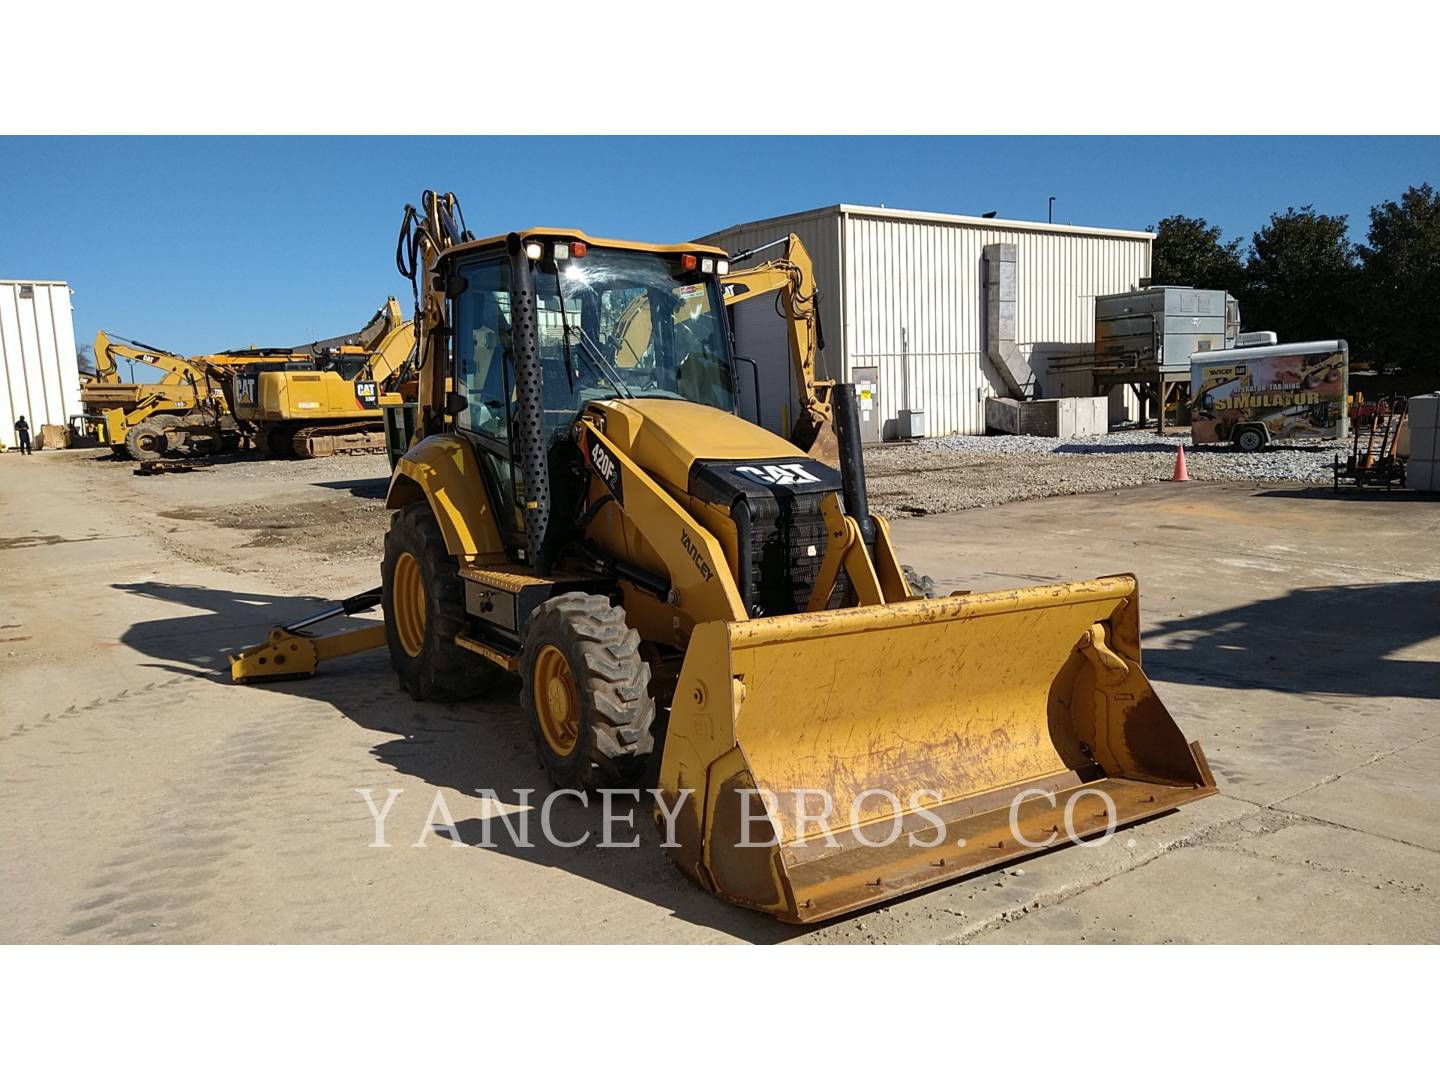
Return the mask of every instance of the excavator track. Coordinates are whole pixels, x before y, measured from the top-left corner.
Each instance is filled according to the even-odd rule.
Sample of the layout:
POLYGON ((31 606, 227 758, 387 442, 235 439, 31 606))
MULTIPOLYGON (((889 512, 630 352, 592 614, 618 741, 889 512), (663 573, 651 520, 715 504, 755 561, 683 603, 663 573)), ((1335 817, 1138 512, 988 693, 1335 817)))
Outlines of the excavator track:
POLYGON ((297 458, 315 458, 346 454, 374 454, 387 452, 382 421, 367 421, 354 423, 310 425, 296 429, 291 438, 292 451, 297 458))

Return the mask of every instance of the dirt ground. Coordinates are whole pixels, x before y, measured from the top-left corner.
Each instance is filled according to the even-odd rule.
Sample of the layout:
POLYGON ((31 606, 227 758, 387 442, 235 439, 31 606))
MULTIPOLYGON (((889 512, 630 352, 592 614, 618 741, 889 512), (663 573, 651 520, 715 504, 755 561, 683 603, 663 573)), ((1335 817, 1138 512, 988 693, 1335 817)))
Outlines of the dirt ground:
MULTIPOLYGON (((637 848, 479 847, 487 823, 506 811, 475 790, 546 789, 510 685, 493 700, 456 706, 417 705, 398 692, 383 655, 340 660, 313 681, 234 688, 225 675, 225 655, 328 600, 377 583, 386 470, 384 458, 230 463, 191 473, 146 477, 88 451, 0 457, 0 574, 6 596, 0 626, 0 936, 7 942, 543 942, 1440 941, 1440 557, 1433 542, 1440 504, 1400 494, 1366 496, 1248 484, 1155 485, 900 520, 893 529, 902 555, 949 588, 989 589, 1123 571, 1140 574, 1147 671, 1187 736, 1204 744, 1222 793, 1119 834, 1105 847, 1067 848, 805 931, 725 905, 694 888, 669 866, 642 808, 636 817, 637 848), (441 792, 464 843, 457 848, 426 823, 441 792), (384 847, 374 847, 374 821, 360 790, 382 805, 394 789, 384 847)), ((565 836, 597 827, 598 810, 562 804, 554 822, 565 836)))

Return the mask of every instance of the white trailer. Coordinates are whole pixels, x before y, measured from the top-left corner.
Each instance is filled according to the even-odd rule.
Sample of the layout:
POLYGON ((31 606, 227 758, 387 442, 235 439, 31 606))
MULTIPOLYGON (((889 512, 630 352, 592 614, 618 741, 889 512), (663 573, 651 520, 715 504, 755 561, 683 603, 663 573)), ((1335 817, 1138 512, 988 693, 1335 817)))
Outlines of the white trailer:
POLYGON ((68 425, 69 418, 82 413, 78 369, 69 286, 64 281, 0 280, 0 361, 4 361, 0 389, 0 439, 5 446, 15 445, 14 424, 21 415, 26 417, 33 437, 39 434, 43 425, 68 425))

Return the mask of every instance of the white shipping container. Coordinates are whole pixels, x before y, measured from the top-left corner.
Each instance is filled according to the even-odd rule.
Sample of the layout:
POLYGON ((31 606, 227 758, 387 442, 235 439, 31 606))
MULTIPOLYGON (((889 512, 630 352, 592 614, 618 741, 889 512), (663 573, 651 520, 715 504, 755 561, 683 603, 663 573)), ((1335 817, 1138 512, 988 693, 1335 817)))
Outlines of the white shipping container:
POLYGON ((66 425, 70 416, 81 413, 79 378, 69 286, 63 281, 0 280, 0 359, 3 363, 3 377, 0 382, 0 442, 12 447, 15 443, 14 422, 22 415, 26 417, 34 439, 44 424, 66 425))

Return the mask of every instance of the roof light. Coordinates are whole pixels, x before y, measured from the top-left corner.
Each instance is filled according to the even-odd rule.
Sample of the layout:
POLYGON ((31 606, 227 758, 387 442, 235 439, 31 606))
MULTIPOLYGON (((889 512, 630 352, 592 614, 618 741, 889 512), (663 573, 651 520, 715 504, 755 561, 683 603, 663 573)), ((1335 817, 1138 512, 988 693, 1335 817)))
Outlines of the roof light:
POLYGON ((525 244, 524 250, 527 257, 533 261, 541 259, 543 255, 543 245, 535 241, 530 241, 525 244))
POLYGON ((701 260, 701 272, 707 274, 713 273, 714 267, 714 259, 708 257, 701 260))
POLYGON ((569 245, 565 242, 559 242, 554 244, 552 250, 553 258, 556 262, 567 260, 570 254, 569 245))
POLYGON ((722 259, 716 261, 716 274, 722 277, 729 274, 730 268, 730 264, 728 260, 722 259))
POLYGON ((576 241, 572 241, 569 246, 570 254, 576 258, 581 258, 585 256, 587 252, 587 246, 584 242, 576 241))

